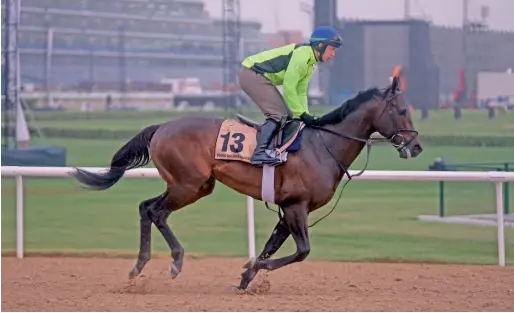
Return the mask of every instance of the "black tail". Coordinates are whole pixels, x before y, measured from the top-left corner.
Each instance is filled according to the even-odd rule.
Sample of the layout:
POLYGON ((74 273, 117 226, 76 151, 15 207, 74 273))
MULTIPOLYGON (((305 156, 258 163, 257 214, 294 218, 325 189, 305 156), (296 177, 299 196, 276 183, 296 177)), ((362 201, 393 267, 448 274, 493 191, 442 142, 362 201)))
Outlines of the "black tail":
POLYGON ((152 138, 154 134, 161 125, 153 125, 148 127, 147 127, 118 150, 112 159, 109 171, 102 174, 98 174, 76 168, 74 172, 70 174, 85 185, 94 190, 104 190, 109 188, 119 181, 125 172, 127 170, 147 165, 150 161, 150 157, 148 149, 152 138))

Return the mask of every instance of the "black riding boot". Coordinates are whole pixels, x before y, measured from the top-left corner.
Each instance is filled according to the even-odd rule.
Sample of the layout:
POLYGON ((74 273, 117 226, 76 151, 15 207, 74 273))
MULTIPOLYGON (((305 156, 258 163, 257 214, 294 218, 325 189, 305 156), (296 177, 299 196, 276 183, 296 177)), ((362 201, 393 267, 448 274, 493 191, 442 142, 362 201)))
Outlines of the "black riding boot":
POLYGON ((268 147, 276 132, 278 124, 277 122, 271 119, 267 119, 258 132, 256 148, 250 162, 254 165, 261 165, 265 163, 267 164, 280 162, 280 158, 270 157, 265 151, 268 147))

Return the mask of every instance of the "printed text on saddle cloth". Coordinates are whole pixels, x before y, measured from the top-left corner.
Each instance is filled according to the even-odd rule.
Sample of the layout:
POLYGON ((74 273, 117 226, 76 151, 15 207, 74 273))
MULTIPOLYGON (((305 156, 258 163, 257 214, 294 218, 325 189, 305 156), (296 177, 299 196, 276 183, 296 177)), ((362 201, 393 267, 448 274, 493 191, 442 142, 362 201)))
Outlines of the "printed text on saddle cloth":
MULTIPOLYGON (((215 159, 222 160, 235 160, 249 163, 256 146, 256 140, 257 130, 254 128, 236 120, 228 119, 223 122, 218 133, 215 149, 215 159)), ((298 137, 299 131, 297 131, 288 141, 284 143, 277 153, 282 153, 289 150, 295 146, 297 147, 293 151, 298 150, 298 145, 292 145, 298 137)))
POLYGON ((243 161, 249 163, 256 146, 256 138, 257 130, 254 128, 234 120, 224 120, 221 126, 218 135, 215 150, 215 159, 224 160, 234 160, 243 161))

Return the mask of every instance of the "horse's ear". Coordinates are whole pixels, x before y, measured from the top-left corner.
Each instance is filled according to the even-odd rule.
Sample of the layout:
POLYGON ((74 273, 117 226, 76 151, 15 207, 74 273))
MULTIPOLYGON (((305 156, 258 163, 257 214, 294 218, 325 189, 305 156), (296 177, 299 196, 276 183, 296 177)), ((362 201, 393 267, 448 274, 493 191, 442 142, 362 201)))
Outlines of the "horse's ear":
POLYGON ((398 77, 396 76, 394 76, 392 81, 391 90, 392 94, 394 94, 398 88, 398 77))

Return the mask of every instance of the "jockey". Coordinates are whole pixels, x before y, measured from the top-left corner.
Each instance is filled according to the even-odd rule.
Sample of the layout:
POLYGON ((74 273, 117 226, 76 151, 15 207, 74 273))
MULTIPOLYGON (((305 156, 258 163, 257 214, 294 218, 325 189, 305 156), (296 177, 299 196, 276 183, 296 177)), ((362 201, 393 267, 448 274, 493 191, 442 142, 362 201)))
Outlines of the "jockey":
POLYGON ((273 138, 280 124, 297 115, 306 125, 318 125, 318 119, 310 114, 307 102, 308 87, 313 71, 314 63, 327 61, 335 55, 335 49, 342 45, 342 38, 337 30, 329 26, 320 26, 314 30, 308 43, 302 44, 291 44, 261 52, 246 58, 242 63, 243 67, 239 75, 239 84, 241 88, 257 105, 265 115, 266 120, 258 133, 257 145, 251 160, 252 164, 275 163, 278 159, 268 155, 265 151, 273 138), (283 98, 275 86, 283 85, 283 98))

